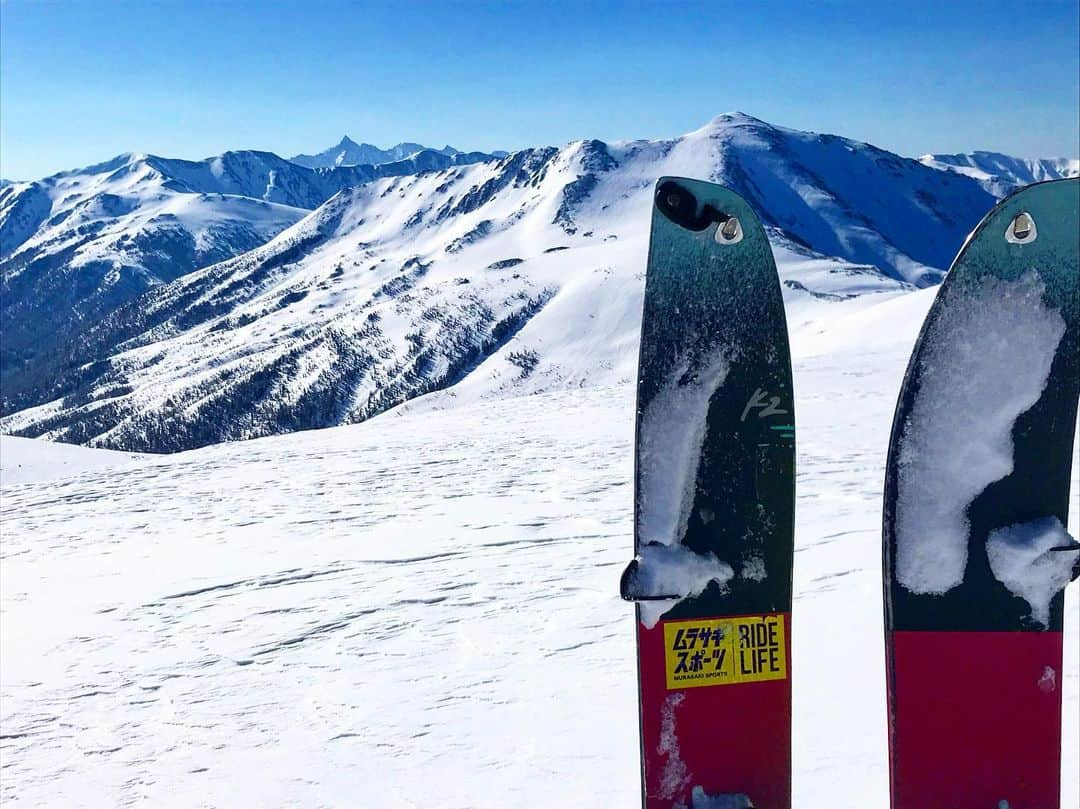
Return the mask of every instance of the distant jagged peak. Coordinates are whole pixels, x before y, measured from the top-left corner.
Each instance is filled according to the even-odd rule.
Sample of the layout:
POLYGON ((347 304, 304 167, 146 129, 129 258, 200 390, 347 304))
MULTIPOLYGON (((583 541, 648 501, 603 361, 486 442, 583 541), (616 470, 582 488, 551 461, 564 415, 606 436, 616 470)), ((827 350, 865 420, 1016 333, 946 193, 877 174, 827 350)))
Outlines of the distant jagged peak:
POLYGON ((452 158, 464 153, 449 144, 441 148, 428 147, 416 142, 401 142, 386 149, 367 142, 358 143, 346 134, 336 145, 315 154, 300 154, 290 158, 291 162, 310 168, 327 168, 362 165, 378 165, 406 160, 418 154, 429 152, 452 158))

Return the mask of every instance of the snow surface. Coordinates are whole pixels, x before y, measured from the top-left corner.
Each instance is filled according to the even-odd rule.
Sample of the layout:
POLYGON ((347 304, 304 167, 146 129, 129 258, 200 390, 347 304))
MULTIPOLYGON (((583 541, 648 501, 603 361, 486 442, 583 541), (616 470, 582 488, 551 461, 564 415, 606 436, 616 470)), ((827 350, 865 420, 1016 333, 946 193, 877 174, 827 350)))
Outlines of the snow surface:
MULTIPOLYGON (((0 798, 6 806, 233 806, 528 807, 635 806, 640 798, 633 610, 618 598, 618 577, 632 551, 633 387, 618 384, 514 398, 430 395, 359 425, 221 445, 50 481, 3 485, 0 581, 0 798)), ((814 304, 791 316, 799 429, 794 611, 794 805, 804 809, 847 807, 886 809, 888 789, 881 571, 881 490, 891 417, 916 330, 934 295, 928 291, 814 304)), ((1080 701, 1077 587, 1068 588, 1065 614, 1063 807, 1080 803, 1080 701)), ((1074 470, 1071 531, 1075 534, 1080 486, 1074 470)))
POLYGON ((1078 554, 1074 551, 1055 551, 1051 549, 1073 546, 1080 552, 1080 547, 1056 517, 1048 517, 1043 519, 1009 526, 991 532, 987 540, 987 550, 990 567, 994 575, 1011 593, 1026 600, 1030 606, 1032 618, 1044 627, 1049 623, 1050 601, 1070 582, 1078 554))
POLYGON ((920 394, 910 411, 899 456, 896 515, 896 578, 911 593, 943 594, 963 581, 967 563, 968 507, 987 485, 1008 475, 1013 469, 1012 429, 1018 416, 1038 402, 1049 375, 1055 352, 1067 326, 1059 312, 1043 305, 1044 284, 1034 271, 1013 282, 987 277, 963 295, 953 295, 947 302, 947 310, 929 326, 921 358, 920 394), (987 402, 995 403, 995 410, 988 411, 987 402))
POLYGON ((75 445, 54 443, 40 440, 0 435, 0 487, 71 477, 89 471, 96 471, 125 465, 146 457, 137 454, 105 450, 90 449, 75 445))

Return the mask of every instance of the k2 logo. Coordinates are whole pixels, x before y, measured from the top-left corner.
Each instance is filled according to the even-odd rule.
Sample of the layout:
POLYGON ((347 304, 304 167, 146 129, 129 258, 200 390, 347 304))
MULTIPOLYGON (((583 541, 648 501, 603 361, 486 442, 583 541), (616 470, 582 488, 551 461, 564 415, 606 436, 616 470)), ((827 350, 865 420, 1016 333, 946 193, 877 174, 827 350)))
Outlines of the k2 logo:
POLYGON ((761 418, 776 415, 783 415, 789 412, 779 407, 780 401, 780 396, 770 396, 768 392, 758 387, 746 405, 741 415, 740 422, 745 421, 747 417, 753 409, 758 409, 757 417, 761 418))

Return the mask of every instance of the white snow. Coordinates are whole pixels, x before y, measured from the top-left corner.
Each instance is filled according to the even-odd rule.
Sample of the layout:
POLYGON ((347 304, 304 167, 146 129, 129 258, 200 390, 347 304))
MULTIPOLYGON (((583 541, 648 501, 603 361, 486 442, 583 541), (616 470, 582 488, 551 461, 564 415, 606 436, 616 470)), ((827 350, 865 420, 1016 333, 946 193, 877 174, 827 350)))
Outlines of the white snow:
MULTIPOLYGON (((164 167, 178 166, 185 161, 165 161, 145 155, 123 155, 105 163, 48 177, 36 184, 18 188, 0 200, 0 223, 9 228, 7 220, 16 217, 24 199, 34 198, 38 209, 26 224, 27 232, 12 232, 2 252, 6 260, 10 256, 13 276, 25 270, 25 264, 46 258, 77 268, 97 261, 140 268, 157 282, 161 256, 174 249, 166 237, 184 229, 194 237, 198 251, 218 247, 218 252, 233 255, 269 239, 302 218, 309 211, 293 206, 239 194, 250 189, 221 188, 219 193, 188 193, 176 190, 175 183, 161 172, 164 167), (71 258, 62 258, 65 251, 72 251, 71 258)), ((206 161, 206 175, 220 179, 225 171, 221 157, 206 161)), ((186 260, 180 253, 173 258, 180 266, 186 260)))
POLYGON ((1044 626, 1048 625, 1050 601, 1070 582, 1080 547, 1055 516, 1018 524, 992 531, 987 538, 987 550, 990 567, 995 577, 1012 593, 1028 601, 1033 619, 1044 626), (1053 551, 1068 546, 1076 546, 1077 551, 1053 551))
POLYGON ((692 367, 687 359, 676 363, 673 371, 642 413, 641 426, 641 443, 638 456, 640 485, 637 504, 641 543, 677 544, 685 533, 696 492, 702 447, 706 434, 706 418, 710 401, 721 387, 729 369, 726 353, 722 348, 692 367))
POLYGON ((989 277, 949 303, 949 316, 938 318, 928 331, 928 349, 922 356, 921 393, 910 412, 899 462, 896 514, 896 576, 901 585, 914 593, 941 594, 962 583, 966 569, 968 523, 966 512, 972 501, 990 484, 1012 472, 1012 429, 1017 417, 1037 402, 1046 383, 1057 345, 1064 334, 1066 324, 1058 311, 1047 308, 1042 301, 1044 288, 1038 275, 1031 271, 1012 283, 989 277), (995 402, 995 409, 988 412, 987 402, 995 402))
POLYGON ((706 417, 712 397, 721 389, 730 367, 726 350, 722 348, 692 363, 688 357, 676 362, 669 376, 642 413, 641 438, 638 460, 639 488, 637 505, 641 548, 637 558, 639 565, 635 591, 650 596, 675 595, 674 599, 640 602, 639 608, 642 624, 651 628, 678 600, 700 594, 712 580, 724 584, 734 575, 730 564, 711 555, 700 555, 681 546, 695 498, 703 443, 706 435, 706 417))
POLYGON ((686 697, 683 692, 668 693, 661 711, 661 727, 658 751, 665 756, 665 765, 661 776, 660 793, 661 798, 673 799, 688 783, 691 778, 683 760, 682 760, 677 727, 677 710, 686 697))
POLYGON ((927 154, 920 157, 920 162, 930 167, 947 170, 975 179, 996 196, 1002 196, 1020 187, 1031 183, 1080 176, 1080 159, 1071 158, 1026 159, 985 151, 978 151, 965 154, 927 154))
POLYGON ((732 795, 710 796, 700 787, 694 787, 692 792, 690 809, 753 809, 753 803, 744 795, 732 795))
POLYGON ((730 565, 711 554, 699 554, 678 544, 669 545, 651 544, 641 548, 637 558, 639 565, 635 583, 635 593, 655 598, 670 595, 676 598, 639 602, 641 622, 648 628, 654 627, 662 615, 682 599, 698 595, 714 580, 723 586, 735 575, 730 565))
MULTIPOLYGON (((5 806, 362 806, 490 809, 524 807, 636 806, 640 789, 633 612, 618 596, 618 577, 632 551, 633 387, 625 384, 504 399, 429 397, 359 425, 223 445, 55 480, 5 484, 0 502, 0 750, 4 764, 0 798, 5 806)), ((890 421, 915 330, 932 297, 916 295, 832 304, 793 323, 796 405, 799 420, 793 653, 794 805, 803 809, 846 807, 887 809, 888 786, 881 576, 881 488, 890 421), (876 332, 874 309, 890 324, 902 309, 916 321, 891 335, 876 332)), ((1080 802, 1080 699, 1077 587, 1066 590, 1062 806, 1080 802)), ((1075 535, 1080 485, 1074 470, 1071 530, 1075 535)))
POLYGON ((74 476, 84 472, 124 466, 147 456, 138 454, 87 448, 75 445, 54 443, 41 440, 0 435, 0 486, 5 487, 74 476))

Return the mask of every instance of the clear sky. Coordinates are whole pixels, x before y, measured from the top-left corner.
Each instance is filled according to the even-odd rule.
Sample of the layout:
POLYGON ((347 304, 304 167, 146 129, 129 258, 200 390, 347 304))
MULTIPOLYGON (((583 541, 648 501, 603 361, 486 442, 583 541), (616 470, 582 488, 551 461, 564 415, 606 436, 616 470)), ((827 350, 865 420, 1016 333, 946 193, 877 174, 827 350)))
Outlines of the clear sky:
POLYGON ((1076 0, 788 2, 510 2, 498 3, 218 2, 150 0, 143 2, 0 0, 0 176, 22 180, 100 161, 127 150, 198 159, 234 148, 263 148, 286 156, 325 149, 344 135, 385 146, 404 140, 469 149, 511 149, 588 137, 611 139, 673 136, 696 128, 721 112, 740 110, 776 124, 857 138, 906 155, 986 149, 1033 157, 1076 156, 1080 150, 1080 28, 1076 0))

